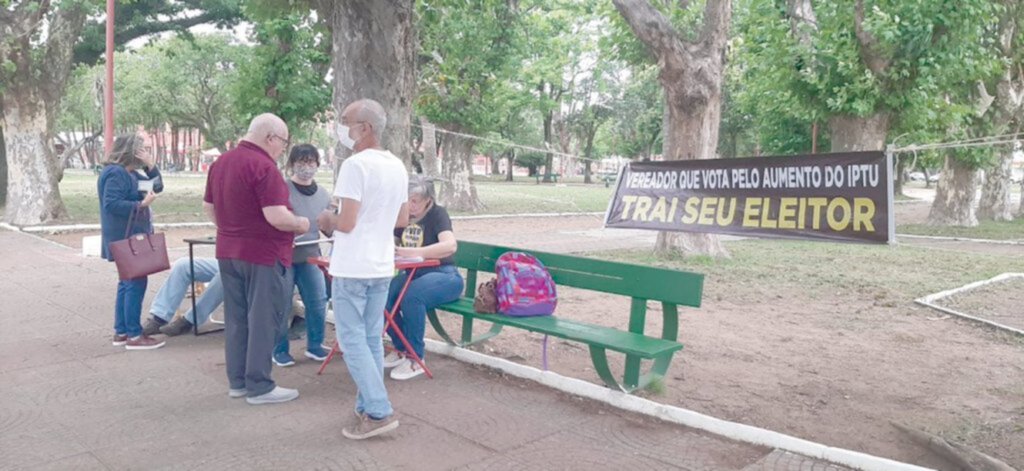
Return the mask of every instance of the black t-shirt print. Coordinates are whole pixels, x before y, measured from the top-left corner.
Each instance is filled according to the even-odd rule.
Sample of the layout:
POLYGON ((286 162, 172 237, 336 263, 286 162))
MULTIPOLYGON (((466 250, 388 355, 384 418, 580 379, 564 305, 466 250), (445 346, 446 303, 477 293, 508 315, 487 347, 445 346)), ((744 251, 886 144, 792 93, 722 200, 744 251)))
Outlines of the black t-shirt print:
MULTIPOLYGON (((451 220, 445 208, 435 204, 418 222, 411 222, 405 229, 396 229, 395 235, 399 240, 399 245, 403 247, 425 247, 439 242, 438 235, 442 232, 452 230, 451 220)), ((442 265, 454 264, 453 258, 449 256, 440 260, 442 265)))

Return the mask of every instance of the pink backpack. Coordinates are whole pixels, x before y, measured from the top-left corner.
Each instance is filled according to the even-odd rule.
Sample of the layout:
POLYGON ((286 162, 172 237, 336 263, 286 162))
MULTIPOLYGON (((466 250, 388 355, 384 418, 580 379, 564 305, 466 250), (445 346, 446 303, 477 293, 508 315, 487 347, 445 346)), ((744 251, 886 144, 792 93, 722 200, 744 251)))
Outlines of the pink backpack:
POLYGON ((557 297, 555 285, 550 274, 539 260, 531 255, 520 252, 506 252, 500 256, 496 262, 495 269, 497 276, 495 291, 499 313, 518 317, 551 315, 557 304, 557 297))

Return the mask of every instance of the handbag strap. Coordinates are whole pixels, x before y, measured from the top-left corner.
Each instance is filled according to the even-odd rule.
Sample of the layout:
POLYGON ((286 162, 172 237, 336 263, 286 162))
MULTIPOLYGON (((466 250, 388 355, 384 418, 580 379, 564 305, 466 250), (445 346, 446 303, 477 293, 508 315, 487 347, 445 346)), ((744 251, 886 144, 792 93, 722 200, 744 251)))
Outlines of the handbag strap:
POLYGON ((126 227, 124 238, 127 239, 131 233, 132 228, 137 215, 142 207, 136 206, 132 212, 129 218, 128 223, 126 227))

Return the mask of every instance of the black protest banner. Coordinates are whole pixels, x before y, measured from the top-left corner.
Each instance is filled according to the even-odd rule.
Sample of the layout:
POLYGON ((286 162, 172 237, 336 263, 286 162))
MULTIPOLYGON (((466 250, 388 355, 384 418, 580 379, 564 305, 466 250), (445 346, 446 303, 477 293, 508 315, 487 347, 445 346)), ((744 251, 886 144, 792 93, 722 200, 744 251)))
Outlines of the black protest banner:
POLYGON ((891 165, 882 151, 816 155, 630 163, 622 171, 605 218, 605 227, 717 233, 753 236, 876 243, 887 243, 893 235, 891 165))

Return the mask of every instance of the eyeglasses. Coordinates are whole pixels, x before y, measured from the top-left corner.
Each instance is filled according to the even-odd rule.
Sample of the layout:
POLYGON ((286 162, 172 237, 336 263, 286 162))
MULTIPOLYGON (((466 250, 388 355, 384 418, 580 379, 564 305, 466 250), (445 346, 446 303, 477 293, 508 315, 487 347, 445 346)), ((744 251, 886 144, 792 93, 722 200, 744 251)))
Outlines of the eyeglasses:
POLYGON ((284 142, 286 148, 291 146, 291 142, 290 144, 290 139, 282 137, 278 135, 274 134, 270 134, 269 137, 274 138, 276 138, 284 142))
POLYGON ((355 125, 361 124, 365 124, 369 123, 366 121, 362 121, 348 122, 348 121, 344 119, 340 121, 340 124, 346 126, 351 127, 355 125))

